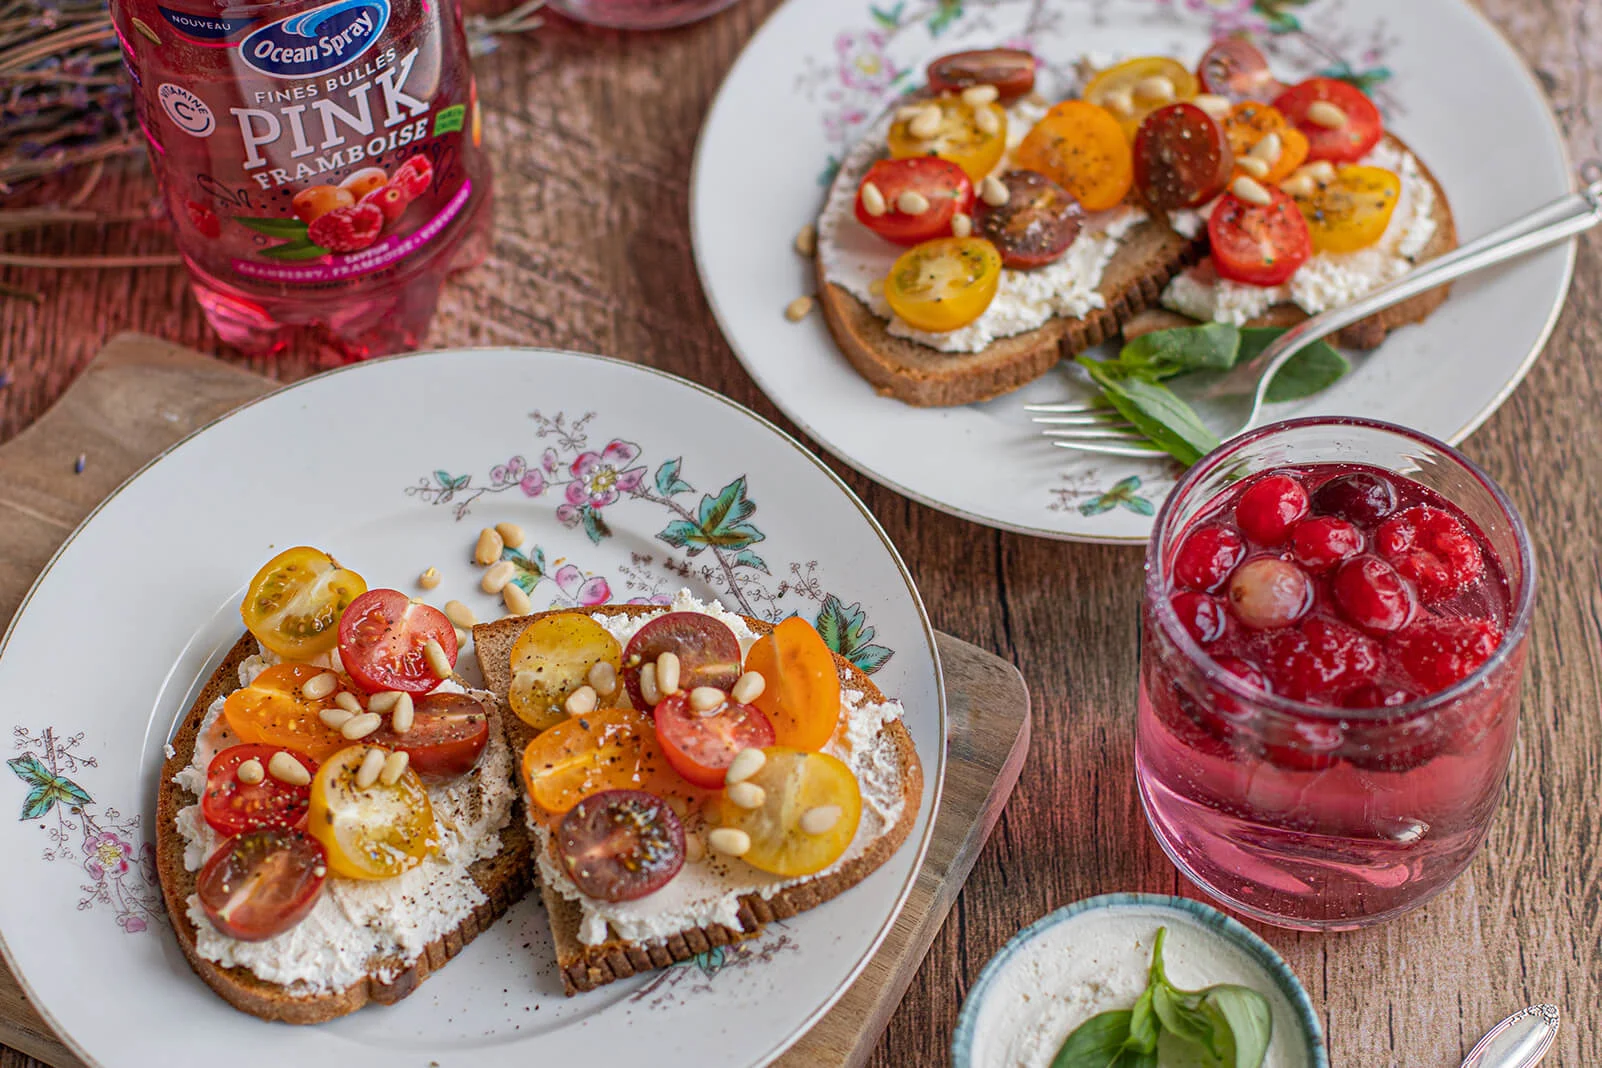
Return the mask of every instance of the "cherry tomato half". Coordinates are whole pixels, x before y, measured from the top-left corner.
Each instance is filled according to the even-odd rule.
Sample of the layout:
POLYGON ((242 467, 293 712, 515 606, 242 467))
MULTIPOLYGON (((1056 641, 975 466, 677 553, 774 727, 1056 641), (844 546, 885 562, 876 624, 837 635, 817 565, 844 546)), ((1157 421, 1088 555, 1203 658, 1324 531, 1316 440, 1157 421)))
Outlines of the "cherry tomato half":
POLYGON ((351 743, 322 722, 319 713, 335 704, 336 693, 350 689, 342 680, 335 693, 320 699, 308 699, 302 690, 306 682, 325 673, 326 669, 305 664, 283 663, 266 668, 248 686, 230 693, 225 701, 223 714, 229 728, 240 741, 288 749, 308 756, 319 763, 351 743))
POLYGON ((428 639, 436 639, 453 667, 459 654, 453 626, 442 612, 426 604, 412 602, 405 594, 389 588, 369 591, 353 601, 344 614, 339 627, 340 653, 345 669, 356 682, 371 692, 398 690, 420 695, 434 689, 441 680, 434 672, 424 651, 428 639))
POLYGON ((394 732, 392 719, 386 717, 382 728, 363 739, 365 743, 408 754, 410 768, 426 783, 449 782, 467 773, 476 765, 487 744, 489 733, 489 714, 478 700, 467 694, 444 692, 424 695, 414 699, 414 718, 411 728, 403 734, 394 732))
POLYGON ((1072 194, 1044 175, 1029 170, 1009 170, 998 178, 1009 192, 1006 203, 998 207, 982 201, 976 206, 975 222, 978 233, 995 245, 1005 267, 1025 269, 1043 266, 1060 258, 1072 244, 1081 229, 1084 212, 1072 194))
POLYGON ((1127 140, 1133 138, 1139 125, 1153 111, 1173 103, 1190 100, 1198 94, 1198 83, 1193 74, 1180 63, 1168 57, 1147 56, 1130 59, 1099 72, 1086 84, 1083 99, 1110 112, 1120 125, 1127 140), (1159 92, 1152 91, 1157 86, 1165 87, 1159 92))
POLYGON ((1308 159, 1336 162, 1355 162, 1367 154, 1383 136, 1383 121, 1377 108, 1366 94, 1347 82, 1325 77, 1313 77, 1288 89, 1274 99, 1274 106, 1302 131, 1309 141, 1308 159), (1344 115, 1344 123, 1335 129, 1316 122, 1311 116, 1314 105, 1320 102, 1332 104, 1344 115))
POLYGON ((585 798, 564 815, 554 840, 563 867, 580 891, 597 900, 616 902, 639 899, 667 884, 682 868, 685 858, 685 838, 681 822, 665 800, 641 790, 607 790, 585 798))
POLYGON ((309 659, 330 651, 338 641, 338 625, 344 609, 367 589, 361 576, 340 566, 331 556, 315 548, 300 546, 283 551, 267 563, 251 580, 240 608, 245 627, 269 650, 286 659, 309 659))
POLYGON ((993 170, 1005 152, 1007 119, 1005 110, 997 103, 971 105, 960 97, 947 95, 929 101, 941 111, 941 122, 932 137, 917 137, 911 130, 912 119, 898 119, 888 132, 887 141, 891 156, 897 159, 932 156, 951 161, 960 167, 973 182, 978 182, 993 170), (980 125, 979 111, 987 111, 995 117, 988 126, 980 125))
POLYGON ((1196 71, 1203 92, 1226 97, 1233 102, 1248 100, 1268 101, 1284 89, 1271 73, 1266 57, 1247 36, 1233 35, 1216 39, 1202 56, 1196 71))
POLYGON ((760 870, 789 878, 814 874, 843 857, 855 835, 861 816, 861 793, 856 779, 847 764, 828 754, 776 747, 765 750, 765 764, 747 781, 762 789, 762 804, 754 809, 743 809, 722 796, 710 814, 717 825, 743 830, 750 836, 751 847, 741 858, 760 870))
POLYGON ((1034 56, 1029 52, 1017 49, 999 48, 961 52, 940 57, 928 64, 927 76, 930 89, 937 93, 958 92, 966 88, 983 85, 995 85, 1002 102, 1024 96, 1034 88, 1037 64, 1034 56))
POLYGON ((566 719, 565 702, 574 691, 587 683, 589 673, 597 663, 606 662, 616 674, 621 668, 622 649, 618 641, 598 621, 580 612, 567 612, 548 615, 529 623, 514 642, 510 654, 511 680, 508 699, 514 713, 528 725, 543 730, 566 719))
POLYGON ((295 927, 314 907, 326 882, 327 864, 323 847, 303 832, 274 828, 251 831, 226 841, 207 861, 197 876, 196 889, 200 904, 209 921, 224 935, 244 941, 261 941, 295 927))
POLYGON ((958 164, 934 156, 876 161, 864 177, 856 202, 856 217, 868 229, 894 243, 909 246, 951 233, 951 222, 956 213, 972 214, 974 202, 974 184, 958 164), (860 190, 870 183, 878 190, 885 204, 885 211, 877 216, 867 210, 860 190), (905 193, 915 193, 925 201, 926 210, 910 215, 899 206, 905 193))
POLYGON ((1197 208, 1216 197, 1228 184, 1234 165, 1234 157, 1221 126, 1201 109, 1189 103, 1178 103, 1153 111, 1140 125, 1133 146, 1134 184, 1149 205, 1160 210, 1197 208))
POLYGON ((522 773, 531 799, 548 813, 564 813, 586 797, 604 790, 649 788, 664 776, 673 776, 649 719, 638 711, 613 708, 573 717, 546 730, 530 741, 523 754, 522 773))
POLYGON ((717 789, 724 785, 726 770, 738 753, 748 748, 765 748, 776 743, 775 727, 760 709, 730 700, 707 715, 691 709, 686 695, 681 693, 666 698, 655 707, 654 718, 657 738, 668 761, 677 772, 692 784, 707 789, 717 789))
POLYGON ((1307 159, 1308 145, 1306 137, 1271 105, 1255 101, 1244 101, 1234 105, 1221 123, 1238 165, 1241 158, 1247 156, 1270 134, 1276 135, 1280 145, 1280 152, 1269 165, 1267 174, 1251 176, 1262 182, 1277 184, 1296 170, 1307 159))
POLYGON ((1209 219, 1208 230, 1215 269, 1220 277, 1233 281, 1262 286, 1273 286, 1285 282, 1313 253, 1307 225, 1294 201, 1277 188, 1267 188, 1271 203, 1261 206, 1248 203, 1228 192, 1219 200, 1209 219))
POLYGON ((885 298, 894 312, 915 329, 936 332, 952 331, 978 319, 991 304, 999 286, 1002 263, 999 251, 988 241, 978 237, 951 238, 931 240, 906 251, 895 261, 885 282, 885 298))
POLYGON ((1014 153, 1013 162, 1017 167, 1042 173, 1069 191, 1087 212, 1111 209, 1123 200, 1133 183, 1133 166, 1129 140, 1118 120, 1110 112, 1082 99, 1057 103, 1023 138, 1014 153))
POLYGON ((727 626, 711 616, 697 612, 670 612, 649 621, 630 639, 623 653, 623 678, 633 705, 637 709, 648 711, 653 707, 644 697, 640 687, 640 675, 646 664, 654 664, 664 652, 674 652, 680 663, 679 689, 685 692, 699 686, 709 686, 728 692, 741 673, 740 644, 727 626))
POLYGON ((419 776, 409 767, 392 786, 378 781, 364 788, 357 783, 359 771, 369 752, 388 753, 362 743, 341 750, 322 765, 312 783, 311 806, 307 821, 308 832, 323 844, 331 870, 348 878, 373 880, 391 878, 415 867, 438 845, 435 819, 428 794, 419 776))
POLYGON ((1386 231, 1400 197, 1401 181, 1395 173, 1381 168, 1357 165, 1339 167, 1333 182, 1315 183, 1312 194, 1295 198, 1308 227, 1315 251, 1351 252, 1377 243, 1386 231))
POLYGON ((314 776, 318 765, 308 757, 274 745, 247 744, 233 746, 219 752, 208 765, 206 784, 201 801, 202 814, 208 824, 219 833, 228 837, 263 828, 293 829, 303 823, 309 806, 310 786, 291 785, 265 773, 273 755, 286 751, 314 776), (257 760, 264 772, 263 778, 254 783, 245 783, 238 778, 238 767, 249 760, 257 760))
POLYGON ((814 627, 798 617, 789 617, 753 645, 747 657, 747 669, 764 675, 764 690, 753 702, 772 720, 778 745, 805 750, 820 750, 834 734, 840 719, 842 687, 833 655, 814 627))

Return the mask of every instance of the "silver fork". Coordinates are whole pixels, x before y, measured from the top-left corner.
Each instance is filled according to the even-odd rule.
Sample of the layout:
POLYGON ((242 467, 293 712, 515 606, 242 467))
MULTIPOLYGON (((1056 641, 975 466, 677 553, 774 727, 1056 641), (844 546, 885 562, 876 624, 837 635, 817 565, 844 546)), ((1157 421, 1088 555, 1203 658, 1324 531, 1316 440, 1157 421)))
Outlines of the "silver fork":
MULTIPOLYGON (((1602 222, 1602 181, 1596 181, 1411 271, 1350 304, 1312 316, 1279 336, 1253 361, 1255 388, 1209 398, 1233 417, 1220 425, 1232 428, 1219 436, 1223 441, 1251 430, 1261 419, 1270 382, 1287 361, 1305 346, 1390 306, 1468 274, 1571 238, 1602 222)), ((1133 457, 1150 457, 1164 454, 1109 405, 1054 403, 1025 405, 1056 446, 1086 452, 1133 457)))

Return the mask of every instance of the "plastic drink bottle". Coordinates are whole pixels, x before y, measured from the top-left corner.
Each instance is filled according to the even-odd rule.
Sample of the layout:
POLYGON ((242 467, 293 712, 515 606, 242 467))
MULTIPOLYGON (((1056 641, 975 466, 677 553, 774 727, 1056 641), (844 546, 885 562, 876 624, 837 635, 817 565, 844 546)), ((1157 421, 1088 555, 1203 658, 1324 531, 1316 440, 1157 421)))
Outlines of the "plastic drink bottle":
POLYGON ((386 354, 420 345, 448 271, 478 261, 486 250, 491 188, 460 10, 456 0, 292 0, 270 3, 236 3, 232 0, 112 0, 112 12, 151 157, 199 303, 222 340, 253 353, 272 352, 306 338, 348 360, 386 354))

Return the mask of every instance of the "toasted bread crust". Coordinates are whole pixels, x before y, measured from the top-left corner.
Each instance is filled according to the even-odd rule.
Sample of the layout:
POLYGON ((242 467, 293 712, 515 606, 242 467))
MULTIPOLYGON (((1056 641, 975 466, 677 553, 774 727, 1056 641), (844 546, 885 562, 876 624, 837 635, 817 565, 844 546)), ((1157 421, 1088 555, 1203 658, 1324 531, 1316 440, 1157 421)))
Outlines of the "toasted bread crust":
MULTIPOLYGON (((658 943, 636 943, 614 938, 593 947, 579 941, 580 906, 546 886, 541 889, 566 990, 570 995, 653 969, 684 961, 711 949, 753 936, 767 923, 788 918, 813 907, 852 887, 885 863, 905 841, 916 818, 903 818, 859 857, 827 876, 787 888, 767 898, 754 893, 740 898, 741 931, 716 924, 678 933, 658 943)), ((474 643, 486 686, 504 705, 510 682, 510 649, 529 621, 560 612, 638 616, 662 611, 658 605, 611 605, 585 610, 566 609, 481 624, 474 628, 474 643)), ((915 816, 923 790, 922 768, 909 732, 896 720, 884 728, 895 743, 902 776, 904 811, 915 816)), ((865 674, 837 654, 836 662, 844 683, 877 702, 887 699, 865 674)), ((509 713, 501 716, 515 753, 521 753, 536 732, 509 713)), ((772 624, 746 617, 745 622, 757 633, 770 632, 772 624)))
POLYGON ((372 977, 335 993, 299 994, 284 986, 260 979, 244 967, 222 967, 198 955, 197 930, 187 913, 189 896, 194 893, 197 873, 184 868, 184 841, 174 825, 178 811, 196 800, 171 779, 191 762, 205 712, 216 699, 238 689, 238 669, 242 662, 257 651, 255 640, 247 633, 230 651, 206 685, 171 744, 175 753, 163 764, 157 811, 157 871, 167 910, 181 950, 198 976, 231 1006, 263 1019, 298 1024, 320 1023, 352 1012, 371 1002, 389 1005, 407 996, 524 896, 530 883, 530 835, 516 814, 501 832, 502 848, 498 855, 475 862, 468 870, 488 899, 453 931, 429 944, 418 959, 387 983, 372 977))

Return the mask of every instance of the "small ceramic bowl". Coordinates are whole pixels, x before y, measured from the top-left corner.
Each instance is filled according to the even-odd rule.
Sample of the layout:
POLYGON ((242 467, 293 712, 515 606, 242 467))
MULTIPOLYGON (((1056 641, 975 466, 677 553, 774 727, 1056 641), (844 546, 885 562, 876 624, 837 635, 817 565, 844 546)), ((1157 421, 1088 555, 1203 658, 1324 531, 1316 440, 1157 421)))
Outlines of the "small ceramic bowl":
POLYGON ((1273 1014, 1273 1037, 1267 1064, 1298 1068, 1329 1068, 1322 1032, 1309 997, 1292 971, 1271 947, 1238 922, 1202 902, 1174 896, 1120 893, 1090 898, 1054 911, 1018 933, 987 963, 963 1005, 951 1046, 955 1068, 1010 1068, 1017 1063, 1049 1065, 1062 1041, 1083 1018, 1108 1009, 1129 1007, 1144 987, 1155 929, 1168 927, 1164 959, 1169 980, 1182 989, 1194 989, 1226 981, 1250 986, 1268 998, 1273 1014), (1107 937, 1102 947, 1093 949, 1088 936, 1099 930, 1107 937), (1053 979, 1074 989, 1054 989, 1053 979))

